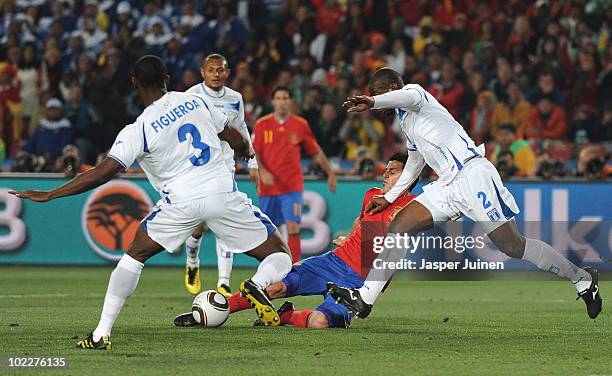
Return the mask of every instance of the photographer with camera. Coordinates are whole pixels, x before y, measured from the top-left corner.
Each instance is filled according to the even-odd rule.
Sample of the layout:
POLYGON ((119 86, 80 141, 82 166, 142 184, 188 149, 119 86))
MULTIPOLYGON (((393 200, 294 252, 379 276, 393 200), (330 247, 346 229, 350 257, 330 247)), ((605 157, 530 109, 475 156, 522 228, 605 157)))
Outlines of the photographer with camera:
POLYGON ((495 139, 497 144, 491 159, 493 163, 497 165, 500 172, 498 162, 503 151, 509 151, 512 155, 513 164, 518 169, 517 174, 520 176, 533 176, 536 169, 536 158, 535 154, 528 143, 522 139, 517 139, 516 128, 511 123, 504 123, 499 126, 495 134, 495 139))
POLYGON ((74 177, 76 174, 84 172, 92 168, 93 166, 86 164, 81 161, 79 150, 76 146, 72 145, 68 145, 64 147, 62 154, 56 161, 55 166, 55 170, 58 172, 62 172, 67 177, 74 177))

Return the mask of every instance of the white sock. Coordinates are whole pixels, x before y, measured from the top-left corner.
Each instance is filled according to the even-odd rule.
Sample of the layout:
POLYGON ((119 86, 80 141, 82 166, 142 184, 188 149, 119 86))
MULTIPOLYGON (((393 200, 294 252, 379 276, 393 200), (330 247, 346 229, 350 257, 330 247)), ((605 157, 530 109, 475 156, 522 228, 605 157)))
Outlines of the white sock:
POLYGON ((281 224, 283 225, 278 226, 278 229, 281 234, 282 237, 285 242, 289 241, 288 240, 288 232, 287 225, 285 224, 281 224))
POLYGON ((94 341, 98 341, 104 335, 110 336, 112 327, 126 300, 133 292, 137 286, 142 269, 144 264, 134 259, 125 253, 111 274, 99 323, 93 334, 94 341))
POLYGON ((217 245, 216 249, 217 253, 218 271, 218 279, 217 288, 223 284, 230 286, 230 277, 232 269, 233 263, 233 252, 228 251, 226 247, 219 245, 219 241, 217 238, 217 245))
POLYGON ((589 288, 592 280, 591 275, 583 269, 579 268, 549 245, 542 241, 535 239, 531 239, 527 238, 525 248, 524 254, 522 259, 530 262, 535 265, 540 269, 564 277, 572 282, 578 291, 580 292, 589 288))
MULTIPOLYGON (((364 285, 358 290, 363 301, 368 304, 373 304, 382 291, 388 280, 389 281, 395 272, 395 269, 376 269, 372 267, 369 272, 365 280, 364 285)), ((376 258, 384 261, 378 265, 384 265, 384 262, 388 262, 392 263, 400 261, 406 257, 407 252, 407 248, 400 247, 395 240, 387 242, 386 240, 382 243, 385 245, 383 251, 376 258), (388 247, 387 248, 387 244, 392 246, 388 247)), ((387 236, 395 239, 397 234, 393 233, 388 233, 387 236)))
POLYGON ((292 266, 292 261, 290 256, 284 252, 278 252, 270 255, 263 259, 259 265, 257 271, 251 280, 261 288, 264 289, 271 284, 282 280, 289 272, 292 266))
POLYGON ((185 243, 186 252, 187 256, 187 263, 190 268, 198 268, 200 264, 199 255, 201 241, 203 236, 197 239, 192 236, 190 236, 185 243))

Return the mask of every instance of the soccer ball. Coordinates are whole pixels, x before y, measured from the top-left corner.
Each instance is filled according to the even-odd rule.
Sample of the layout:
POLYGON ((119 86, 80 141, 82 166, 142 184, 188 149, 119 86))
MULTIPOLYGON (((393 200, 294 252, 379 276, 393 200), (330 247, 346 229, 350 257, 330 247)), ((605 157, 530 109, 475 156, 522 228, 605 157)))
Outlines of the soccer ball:
POLYGON ((218 292, 213 290, 207 290, 197 295, 192 304, 192 313, 193 317, 201 326, 210 327, 217 327, 222 325, 229 317, 229 304, 225 296, 218 292))

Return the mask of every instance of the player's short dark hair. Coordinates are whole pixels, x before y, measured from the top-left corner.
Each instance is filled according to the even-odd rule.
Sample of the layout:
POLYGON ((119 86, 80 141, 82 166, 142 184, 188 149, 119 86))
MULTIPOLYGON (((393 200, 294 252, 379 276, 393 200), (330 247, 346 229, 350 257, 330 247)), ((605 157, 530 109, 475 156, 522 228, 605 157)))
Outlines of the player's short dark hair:
POLYGON ((516 135, 516 129, 514 125, 510 123, 503 123, 498 127, 498 131, 501 130, 506 130, 516 135))
POLYGON ((402 163, 404 166, 406 163, 408 158, 408 154, 405 152, 398 152, 394 154, 389 158, 389 162, 393 161, 397 161, 402 163))
POLYGON ((222 55, 217 53, 212 53, 214 54, 210 54, 204 57, 201 62, 201 66, 204 66, 208 60, 219 60, 223 61, 226 65, 230 65, 229 64, 226 57, 222 55))
POLYGON ((133 74, 135 79, 141 86, 149 88, 164 88, 166 77, 169 74, 166 66, 162 59, 154 55, 146 55, 141 57, 136 61, 133 74))
POLYGON ((402 78, 400 74, 396 71, 388 67, 384 67, 377 70, 370 79, 368 86, 371 90, 376 87, 388 88, 391 84, 395 84, 401 87, 404 86, 402 78))
POLYGON ((284 91, 288 93, 289 98, 292 98, 292 94, 290 89, 289 87, 280 85, 281 86, 277 86, 272 90, 271 97, 272 98, 274 98, 275 94, 280 91, 284 91))

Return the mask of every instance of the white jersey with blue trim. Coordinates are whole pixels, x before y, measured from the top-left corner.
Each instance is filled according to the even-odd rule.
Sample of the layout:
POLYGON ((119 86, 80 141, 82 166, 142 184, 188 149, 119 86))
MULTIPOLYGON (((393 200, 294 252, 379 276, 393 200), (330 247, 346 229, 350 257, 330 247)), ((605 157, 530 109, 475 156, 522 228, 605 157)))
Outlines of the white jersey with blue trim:
MULTIPOLYGON (((208 87, 202 82, 189 88, 186 92, 199 94, 206 97, 214 106, 225 114, 229 119, 231 126, 240 132, 250 142, 251 138, 245 120, 243 99, 240 93, 230 88, 225 86, 221 90, 216 91, 208 87)), ((221 141, 224 158, 228 167, 232 172, 235 171, 234 151, 227 142, 221 141)), ((248 168, 257 168, 257 163, 255 157, 248 161, 248 168)))
POLYGON ((408 187, 415 181, 425 164, 429 165, 439 177, 439 183, 443 185, 450 183, 470 158, 484 156, 483 148, 477 148, 463 128, 441 104, 418 84, 409 84, 400 89, 383 94, 374 97, 374 109, 389 108, 394 108, 399 119, 401 128, 407 140, 407 146, 409 154, 409 160, 399 181, 385 197, 388 201, 392 202, 408 187))
POLYGON ((217 135, 229 124, 229 119, 204 97, 200 95, 176 92, 168 92, 147 107, 134 123, 126 126, 118 135, 108 155, 127 169, 137 160, 150 182, 166 203, 182 202, 215 194, 230 192, 235 189, 233 176, 226 166, 221 148, 221 141, 217 135))

